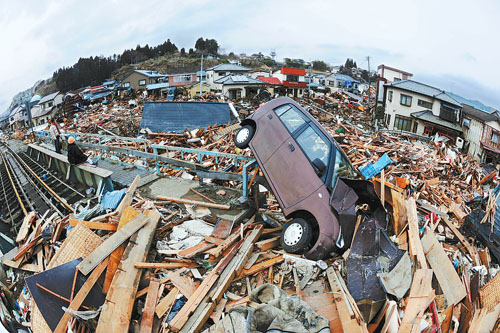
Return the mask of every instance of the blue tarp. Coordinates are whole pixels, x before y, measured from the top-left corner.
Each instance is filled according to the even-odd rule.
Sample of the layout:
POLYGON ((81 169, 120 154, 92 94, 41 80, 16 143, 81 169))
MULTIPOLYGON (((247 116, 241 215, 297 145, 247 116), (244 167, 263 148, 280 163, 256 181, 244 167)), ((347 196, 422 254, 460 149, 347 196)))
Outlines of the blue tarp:
POLYGON ((110 209, 116 209, 125 195, 125 190, 114 190, 116 191, 108 192, 103 196, 101 204, 102 204, 103 210, 110 209))
POLYGON ((368 180, 380 173, 380 172, 388 166, 393 163, 393 162, 386 153, 383 156, 379 158, 379 160, 373 164, 369 164, 364 167, 364 168, 360 170, 361 174, 365 177, 366 180, 368 180))
POLYGON ((185 129, 189 130, 208 127, 217 124, 221 125, 230 123, 230 110, 227 103, 211 102, 145 102, 140 127, 139 129, 148 128, 153 132, 160 132, 183 133, 185 129))

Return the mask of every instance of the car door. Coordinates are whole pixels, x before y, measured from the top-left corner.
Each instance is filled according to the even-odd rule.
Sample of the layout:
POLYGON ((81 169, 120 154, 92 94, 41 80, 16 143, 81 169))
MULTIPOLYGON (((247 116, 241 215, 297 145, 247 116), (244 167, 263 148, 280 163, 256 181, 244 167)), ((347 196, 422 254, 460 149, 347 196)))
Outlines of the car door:
POLYGON ((271 177, 274 189, 274 193, 278 196, 284 209, 289 208, 303 200, 323 185, 323 181, 316 173, 311 163, 315 158, 319 158, 328 166, 328 161, 330 148, 328 142, 314 129, 314 125, 310 124, 307 118, 298 110, 294 106, 282 113, 277 112, 281 121, 291 134, 266 162, 263 167, 271 177))
POLYGON ((277 113, 280 114, 285 110, 290 109, 290 104, 285 104, 275 109, 271 109, 257 119, 257 128, 253 139, 251 142, 252 150, 262 164, 266 163, 269 158, 285 141, 290 135, 290 134, 281 122, 277 113))

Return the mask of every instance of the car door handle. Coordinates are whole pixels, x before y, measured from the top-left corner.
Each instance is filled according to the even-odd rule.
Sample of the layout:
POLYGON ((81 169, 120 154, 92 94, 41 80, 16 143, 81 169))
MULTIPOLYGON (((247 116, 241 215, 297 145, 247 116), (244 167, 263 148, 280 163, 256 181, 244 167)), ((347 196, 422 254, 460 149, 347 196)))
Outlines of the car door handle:
POLYGON ((268 115, 269 119, 272 119, 273 118, 272 114, 270 114, 268 115))
POLYGON ((288 144, 291 151, 293 152, 295 149, 293 145, 292 143, 291 145, 290 141, 288 144))

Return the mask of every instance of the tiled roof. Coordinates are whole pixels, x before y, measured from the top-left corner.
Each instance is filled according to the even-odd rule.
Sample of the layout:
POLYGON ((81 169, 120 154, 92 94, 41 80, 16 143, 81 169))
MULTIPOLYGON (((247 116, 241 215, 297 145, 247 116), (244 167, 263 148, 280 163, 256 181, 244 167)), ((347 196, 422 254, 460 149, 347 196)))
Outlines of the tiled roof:
POLYGON ((437 88, 418 82, 411 80, 400 80, 402 81, 397 81, 384 85, 405 90, 421 94, 427 96, 435 98, 453 105, 460 107, 462 106, 461 104, 446 92, 437 88))
POLYGON ((42 104, 49 101, 53 100, 59 93, 59 91, 45 96, 39 101, 39 104, 42 104))
POLYGON ((432 111, 428 110, 423 110, 425 111, 420 111, 412 113, 411 114, 412 117, 417 119, 435 124, 460 132, 462 132, 462 129, 460 125, 456 124, 450 122, 440 118, 432 113, 432 111))
POLYGON ((306 73, 305 69, 299 68, 294 68, 282 67, 281 69, 281 73, 287 75, 295 75, 304 76, 306 73))
POLYGON ((221 84, 229 85, 244 84, 250 85, 253 84, 263 84, 265 83, 257 79, 253 79, 253 78, 242 75, 229 75, 214 81, 214 83, 221 84))
POLYGON ((239 71, 246 72, 252 70, 249 68, 245 67, 234 64, 227 63, 229 64, 220 64, 211 68, 207 69, 209 70, 220 71, 239 71))
POLYGON ((257 79, 266 83, 268 83, 272 85, 281 85, 282 83, 278 78, 274 77, 268 77, 258 76, 257 79))

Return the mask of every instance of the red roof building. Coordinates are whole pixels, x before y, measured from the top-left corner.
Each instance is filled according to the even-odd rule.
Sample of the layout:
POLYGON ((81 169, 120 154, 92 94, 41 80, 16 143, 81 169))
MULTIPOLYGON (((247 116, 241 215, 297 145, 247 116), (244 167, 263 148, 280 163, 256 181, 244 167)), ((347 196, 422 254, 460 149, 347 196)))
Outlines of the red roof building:
POLYGON ((273 85, 281 85, 282 83, 278 78, 274 77, 270 77, 258 76, 257 79, 266 83, 273 85))
POLYGON ((297 68, 292 68, 282 67, 281 70, 281 74, 288 75, 306 76, 306 72, 305 69, 297 68))

